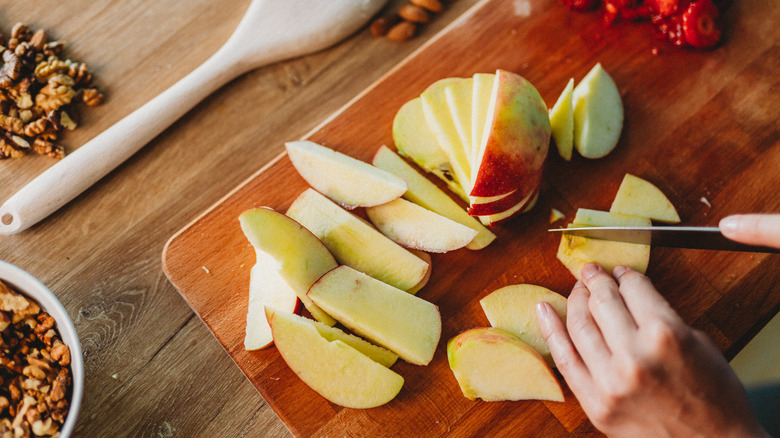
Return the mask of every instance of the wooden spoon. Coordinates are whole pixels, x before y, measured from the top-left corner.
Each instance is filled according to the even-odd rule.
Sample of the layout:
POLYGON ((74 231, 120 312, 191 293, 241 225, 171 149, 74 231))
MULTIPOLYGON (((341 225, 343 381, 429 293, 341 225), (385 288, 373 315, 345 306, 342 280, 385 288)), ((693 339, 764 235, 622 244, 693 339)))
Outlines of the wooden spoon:
POLYGON ((203 99, 232 79, 252 69, 326 48, 354 33, 385 4, 386 0, 253 0, 237 28, 225 44, 203 64, 168 89, 61 160, 41 174, 6 201, 0 208, 0 234, 7 235, 18 233, 43 219, 77 196, 131 156, 203 99))

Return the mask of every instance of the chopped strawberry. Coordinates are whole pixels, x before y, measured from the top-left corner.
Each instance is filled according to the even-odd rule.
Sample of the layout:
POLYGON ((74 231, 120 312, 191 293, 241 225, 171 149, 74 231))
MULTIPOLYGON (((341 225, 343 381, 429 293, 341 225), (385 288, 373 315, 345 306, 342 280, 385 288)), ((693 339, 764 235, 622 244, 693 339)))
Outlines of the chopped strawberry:
POLYGON ((600 0, 560 0, 563 5, 572 10, 580 12, 583 12, 595 9, 599 6, 600 0))
POLYGON ((668 17, 675 14, 679 11, 685 10, 690 2, 689 0, 645 0, 644 4, 654 13, 663 17, 668 17))
POLYGON ((683 26, 682 17, 679 13, 667 17, 663 17, 659 15, 654 15, 651 20, 656 27, 657 37, 660 39, 665 39, 679 47, 685 46, 687 42, 685 36, 683 26))
POLYGON ((683 31, 687 42, 692 46, 696 48, 709 48, 715 46, 720 40, 721 31, 717 20, 719 13, 718 9, 711 0, 695 0, 687 9, 683 14, 683 31))

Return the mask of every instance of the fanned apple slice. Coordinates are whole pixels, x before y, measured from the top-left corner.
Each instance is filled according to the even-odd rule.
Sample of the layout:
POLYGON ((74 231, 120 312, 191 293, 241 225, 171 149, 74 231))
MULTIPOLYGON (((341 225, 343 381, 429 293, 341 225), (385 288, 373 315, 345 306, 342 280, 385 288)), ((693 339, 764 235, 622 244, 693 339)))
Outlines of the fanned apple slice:
POLYGON ((551 366, 555 366, 551 356, 549 348, 542 334, 536 315, 536 305, 540 302, 548 302, 565 322, 567 313, 567 299, 561 295, 546 288, 530 284, 520 284, 507 286, 494 291, 480 300, 480 304, 491 325, 509 332, 517 336, 536 350, 546 361, 551 366))
POLYGON ((571 161, 574 143, 574 120, 573 97, 574 81, 572 77, 569 81, 553 107, 549 112, 552 136, 560 156, 567 161, 571 161))
POLYGON ((377 168, 369 164, 310 141, 295 141, 286 143, 286 150, 295 168, 306 181, 314 188, 334 201, 347 208, 363 207, 379 205, 401 197, 407 188, 403 180, 387 172, 377 168))
POLYGON ((249 295, 244 345, 245 349, 251 351, 268 347, 273 341, 271 330, 266 317, 265 307, 270 306, 291 313, 297 313, 301 302, 291 285, 280 275, 279 270, 280 264, 268 254, 260 250, 256 250, 256 263, 252 268, 250 272, 249 295))
POLYGON ((590 158, 600 158, 610 153, 617 145, 622 129, 624 114, 622 99, 619 91, 614 81, 598 62, 573 90, 574 120, 574 146, 583 157, 590 158))
POLYGON ((674 206, 664 194, 661 190, 651 183, 643 179, 630 174, 626 174, 619 188, 615 198, 610 208, 610 213, 616 213, 639 216, 648 217, 653 220, 669 223, 680 223, 680 218, 674 206))
MULTIPOLYGON (((563 235, 558 250, 557 257, 569 270, 575 278, 580 279, 582 267, 589 262, 595 262, 599 264, 608 272, 612 272, 614 268, 620 265, 628 266, 641 273, 645 273, 649 262, 650 250, 650 245, 637 244, 585 238, 585 237, 563 235)), ((585 226, 650 226, 651 222, 649 218, 612 213, 587 209, 579 209, 570 227, 585 226)))
POLYGON ((461 248, 471 242, 477 234, 477 231, 449 219, 425 208, 404 199, 397 199, 388 203, 377 206, 365 208, 367 216, 380 232, 397 243, 405 247, 436 253, 442 253, 461 248))
POLYGON ((432 359, 441 334, 441 319, 438 307, 429 302, 377 280, 347 266, 339 266, 321 277, 309 290, 308 295, 316 303, 333 314, 337 320, 352 331, 396 353, 407 362, 419 365, 427 365, 432 359))
POLYGON ((447 347, 447 355, 449 364, 465 397, 471 400, 479 398, 485 401, 508 401, 534 399, 539 400, 564 401, 561 386, 552 370, 539 353, 516 336, 501 329, 490 327, 471 329, 461 333, 449 341, 447 347))
POLYGON ((329 341, 321 335, 308 319, 268 308, 268 317, 271 327, 275 344, 281 356, 301 380, 316 392, 331 402, 348 408, 365 409, 383 405, 390 401, 399 393, 404 381, 402 377, 388 368, 376 362, 340 340, 329 341))
POLYGON ((460 140, 460 144, 463 148, 466 161, 470 163, 470 158, 473 152, 471 125, 472 101, 473 78, 466 78, 444 88, 445 97, 453 122, 455 128, 460 140))
POLYGON ((306 189, 292 204, 286 213, 318 237, 341 264, 350 266, 373 277, 404 290, 408 290, 420 283, 429 268, 427 263, 386 237, 365 221, 343 209, 319 193, 311 189, 306 189))
POLYGON ((479 166, 478 163, 479 149, 483 136, 484 129, 486 122, 486 118, 490 104, 495 74, 481 73, 476 73, 472 79, 473 84, 472 95, 472 154, 469 158, 471 164, 471 168, 475 170, 472 174, 471 186, 473 185, 476 174, 476 170, 479 166))
MULTIPOLYGON (((404 104, 395 115, 393 122, 392 132, 395 145, 401 155, 409 158, 427 172, 431 173, 447 184, 450 190, 468 203, 468 197, 456 178, 450 161, 439 146, 435 136, 428 126, 422 107, 422 101, 419 97, 411 100, 404 104)), ((455 82, 459 80, 453 78, 450 82, 455 82)))
POLYGON ((473 217, 469 216, 467 212, 451 198, 434 184, 418 172, 410 165, 386 146, 381 146, 372 160, 374 165, 390 172, 406 180, 408 189, 403 197, 421 206, 477 231, 477 236, 465 247, 474 250, 482 249, 491 243, 497 236, 481 224, 473 217))
POLYGON ((491 226, 497 225, 507 221, 517 215, 530 211, 535 205, 538 199, 539 193, 538 190, 529 194, 519 202, 510 208, 502 212, 485 216, 479 216, 481 220, 491 226))
POLYGON ((448 82, 437 81, 428 87, 421 95, 423 110, 428 126, 434 134, 440 147, 448 158, 456 178, 464 191, 469 192, 471 171, 469 161, 459 137, 447 104, 444 89, 452 83, 448 82))
POLYGON ((256 208, 242 213, 238 218, 243 232, 256 251, 260 253, 259 262, 266 262, 265 254, 269 254, 278 265, 273 267, 294 291, 314 318, 328 325, 334 325, 335 321, 307 297, 306 293, 312 284, 322 275, 337 266, 336 260, 323 243, 313 234, 298 222, 269 208, 256 208))

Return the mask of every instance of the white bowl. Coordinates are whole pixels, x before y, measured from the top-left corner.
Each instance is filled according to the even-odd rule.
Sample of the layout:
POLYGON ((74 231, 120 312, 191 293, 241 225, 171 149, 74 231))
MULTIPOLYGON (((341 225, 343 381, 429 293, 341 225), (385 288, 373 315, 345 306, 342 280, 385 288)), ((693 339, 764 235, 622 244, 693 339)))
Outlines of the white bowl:
POLYGON ((53 293, 37 279, 23 270, 4 261, 0 261, 0 280, 16 291, 36 301, 40 307, 52 316, 56 322, 56 327, 62 340, 69 348, 71 357, 72 389, 72 394, 68 413, 60 433, 60 438, 69 438, 75 426, 83 394, 84 384, 84 369, 83 358, 80 343, 74 326, 70 317, 62 305, 53 293))

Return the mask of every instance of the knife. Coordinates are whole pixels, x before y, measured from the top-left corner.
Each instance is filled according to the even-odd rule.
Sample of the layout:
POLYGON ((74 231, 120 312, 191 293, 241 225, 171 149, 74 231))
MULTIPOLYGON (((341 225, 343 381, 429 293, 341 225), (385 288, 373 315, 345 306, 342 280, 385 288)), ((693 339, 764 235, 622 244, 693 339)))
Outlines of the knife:
POLYGON ((559 232, 568 235, 604 240, 643 244, 666 247, 717 250, 756 252, 769 253, 780 253, 780 249, 769 247, 744 244, 730 240, 722 235, 718 227, 664 226, 651 226, 649 227, 578 227, 554 229, 547 230, 551 232, 559 232))

